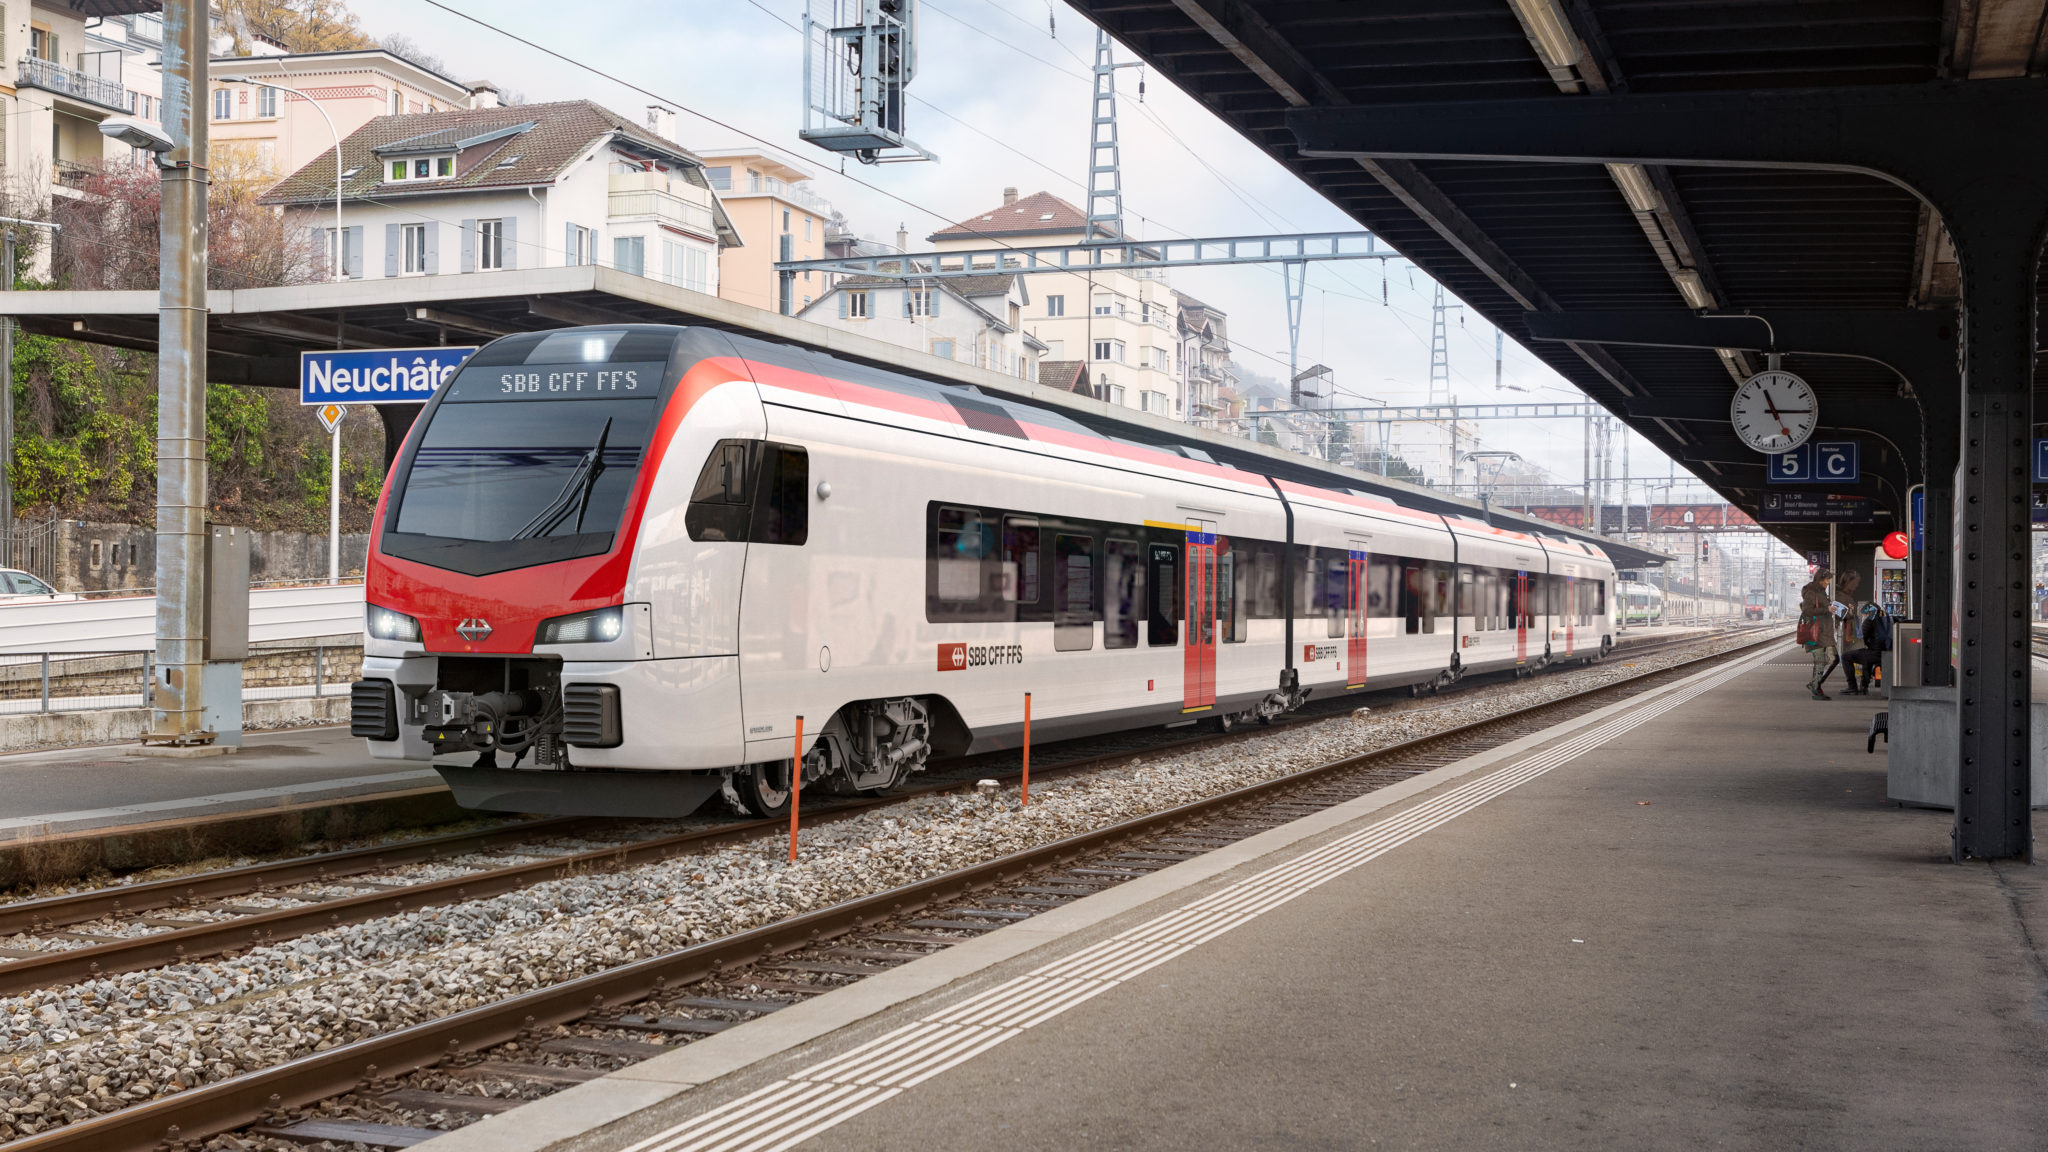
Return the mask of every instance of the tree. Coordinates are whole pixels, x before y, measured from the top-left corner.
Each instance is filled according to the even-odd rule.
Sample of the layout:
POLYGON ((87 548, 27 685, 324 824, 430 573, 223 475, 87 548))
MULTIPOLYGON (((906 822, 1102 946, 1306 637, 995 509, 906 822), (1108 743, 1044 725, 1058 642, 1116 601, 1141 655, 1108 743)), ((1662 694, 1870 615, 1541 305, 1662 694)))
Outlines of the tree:
POLYGON ((377 43, 361 31, 357 17, 348 8, 345 0, 213 0, 222 24, 233 40, 232 55, 249 55, 253 40, 259 36, 277 42, 292 52, 314 52, 374 48, 377 43))
POLYGON ((430 52, 410 37, 402 33, 393 33, 381 37, 378 42, 379 47, 416 65, 452 78, 452 69, 441 57, 430 52))
MULTIPOLYGON (((159 281, 161 179, 153 170, 120 166, 93 171, 81 187, 81 197, 54 199, 50 215, 62 228, 52 252, 52 276, 58 285, 79 290, 155 289, 159 281)), ((306 232, 288 224, 282 215, 256 202, 269 183, 250 155, 229 148, 216 153, 208 195, 209 288, 248 288, 311 282, 316 279, 314 243, 306 232)))

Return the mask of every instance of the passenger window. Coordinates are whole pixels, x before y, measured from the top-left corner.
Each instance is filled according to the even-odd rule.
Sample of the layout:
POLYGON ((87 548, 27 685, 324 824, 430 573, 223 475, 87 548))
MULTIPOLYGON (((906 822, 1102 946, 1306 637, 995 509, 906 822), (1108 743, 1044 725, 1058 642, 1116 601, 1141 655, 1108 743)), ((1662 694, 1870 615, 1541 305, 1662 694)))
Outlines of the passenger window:
POLYGON ((1079 651, 1092 649, 1095 596, 1095 542, 1092 536, 1059 534, 1055 538, 1054 601, 1054 638, 1056 651, 1079 651))
POLYGON ((1036 606, 1041 600, 1040 560, 1040 531, 1036 520, 1022 517, 1010 516, 1003 519, 1002 583, 1003 599, 1023 605, 1036 606))
POLYGON ((807 450, 801 447, 771 443, 765 444, 756 491, 755 511, 750 539, 756 543, 802 546, 807 540, 809 491, 807 450))
POLYGON ((692 541, 746 541, 752 501, 749 493, 754 443, 744 440, 728 439, 719 441, 712 449, 697 479, 686 513, 686 527, 692 541))
POLYGON ((1173 546, 1154 543, 1150 547, 1150 610, 1148 614, 1148 646, 1177 646, 1179 642, 1179 550, 1173 546))
POLYGON ((1253 550, 1254 568, 1251 589, 1251 617, 1264 619, 1276 619, 1282 616, 1280 562, 1278 546, 1261 542, 1253 550))
POLYGON ((956 605, 977 605, 982 598, 984 565, 992 549, 992 527, 977 509, 943 506, 938 509, 934 554, 935 582, 934 594, 937 600, 956 605))
POLYGON ((1320 610, 1326 621, 1326 638, 1342 638, 1345 633, 1345 612, 1349 578, 1347 554, 1327 549, 1317 549, 1320 576, 1320 610))
POLYGON ((1392 618, 1394 614, 1397 565, 1391 560, 1375 556, 1369 559, 1368 590, 1368 617, 1373 618, 1392 618))
POLYGON ((1458 613, 1471 619, 1470 630, 1475 631, 1483 631, 1485 626, 1478 603, 1479 596, 1478 575, 1474 569, 1464 568, 1459 571, 1458 613))
POLYGON ((1133 540, 1112 538, 1105 542, 1104 563, 1105 598, 1104 603, 1104 643, 1106 649, 1134 648, 1138 645, 1139 617, 1146 612, 1146 574, 1139 543, 1133 540))

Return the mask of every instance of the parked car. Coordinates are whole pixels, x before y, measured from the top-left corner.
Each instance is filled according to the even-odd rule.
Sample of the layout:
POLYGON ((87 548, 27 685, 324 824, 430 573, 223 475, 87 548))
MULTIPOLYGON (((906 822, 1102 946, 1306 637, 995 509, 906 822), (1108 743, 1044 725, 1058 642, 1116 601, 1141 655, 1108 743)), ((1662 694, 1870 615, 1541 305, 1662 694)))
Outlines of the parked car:
POLYGON ((59 592, 42 579, 24 571, 12 569, 0 569, 0 605, 66 601, 76 601, 81 598, 76 594, 59 592))

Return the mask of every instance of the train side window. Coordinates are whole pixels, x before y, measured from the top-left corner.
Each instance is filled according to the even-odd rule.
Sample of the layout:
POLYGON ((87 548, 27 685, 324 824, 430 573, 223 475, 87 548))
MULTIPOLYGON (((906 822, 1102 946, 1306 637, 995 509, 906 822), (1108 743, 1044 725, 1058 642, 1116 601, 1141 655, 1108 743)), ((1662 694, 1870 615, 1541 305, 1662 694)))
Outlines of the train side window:
POLYGON ((808 450, 797 446, 769 443, 764 446, 756 492, 755 511, 750 538, 755 543, 800 546, 807 542, 809 494, 808 450))
POLYGON ((1096 583, 1095 542, 1093 536, 1061 533, 1055 536, 1054 599, 1054 638, 1056 651, 1082 651, 1092 649, 1096 583))
POLYGON ((1393 560, 1375 555, 1369 557, 1367 581, 1368 595, 1367 618, 1390 618, 1394 617, 1396 575, 1397 567, 1393 560))
POLYGON ((931 619, 981 619, 985 617, 988 570, 994 543, 994 526, 977 508, 937 505, 934 514, 929 591, 931 619))
POLYGON ((1111 538, 1105 542, 1103 571, 1104 585, 1104 645, 1106 649, 1135 648, 1138 644, 1140 618, 1147 612, 1145 565, 1140 544, 1133 539, 1111 538))
POLYGON ((746 541, 751 514, 751 488, 753 442, 739 439, 720 440, 712 449, 695 484, 686 513, 686 528, 692 541, 746 541))
POLYGON ((1470 631, 1484 631, 1485 621, 1478 606, 1480 593, 1479 586, 1479 576, 1476 570, 1470 567, 1464 567, 1459 570, 1457 612, 1471 619, 1470 631))
POLYGON ((1036 519, 1016 516, 1005 516, 1003 522, 1002 569, 1002 599, 1019 604, 1019 619, 1032 615, 1027 609, 1035 607, 1041 602, 1040 544, 1041 534, 1036 519))
POLYGON ((1282 613, 1279 545, 1262 542, 1253 546, 1252 555, 1250 614, 1254 619, 1279 619, 1282 613))
POLYGON ((1345 636, 1345 621, 1349 591, 1348 552, 1344 550, 1317 549, 1317 563, 1320 574, 1320 597, 1319 608, 1326 621, 1326 637, 1334 639, 1345 636))
POLYGON ((1218 616, 1218 640, 1227 643, 1243 642, 1247 637, 1253 564, 1251 550, 1242 544, 1228 544, 1219 549, 1218 616))
POLYGON ((1147 645, 1171 647, 1179 644, 1179 549, 1171 545, 1152 543, 1150 549, 1150 590, 1147 633, 1147 645))

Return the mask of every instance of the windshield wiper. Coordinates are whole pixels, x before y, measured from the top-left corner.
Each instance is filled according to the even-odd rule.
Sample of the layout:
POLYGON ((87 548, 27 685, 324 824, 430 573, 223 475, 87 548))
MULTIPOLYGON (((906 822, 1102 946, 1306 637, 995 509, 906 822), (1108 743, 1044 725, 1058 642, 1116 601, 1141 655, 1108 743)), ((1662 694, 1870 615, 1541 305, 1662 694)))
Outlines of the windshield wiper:
POLYGON ((607 468, 602 459, 613 420, 608 417, 594 446, 582 457, 577 466, 556 496, 540 513, 512 535, 511 539, 527 539, 547 536, 573 513, 576 517, 576 531, 580 534, 596 481, 607 468))

